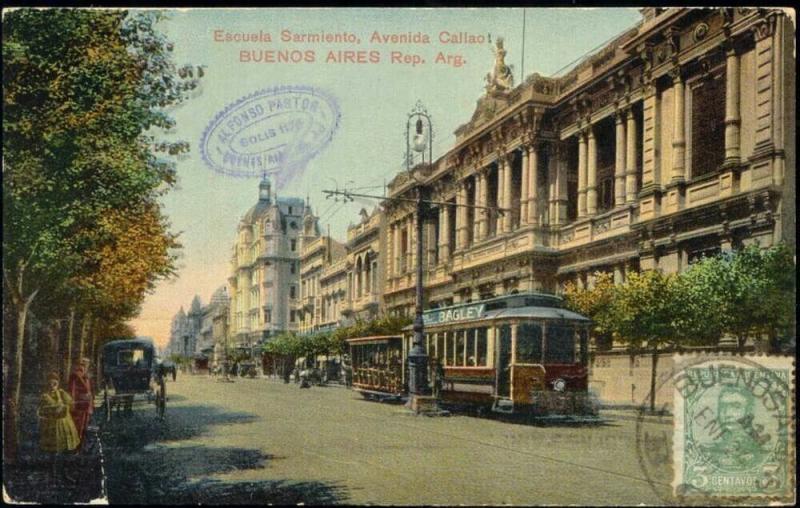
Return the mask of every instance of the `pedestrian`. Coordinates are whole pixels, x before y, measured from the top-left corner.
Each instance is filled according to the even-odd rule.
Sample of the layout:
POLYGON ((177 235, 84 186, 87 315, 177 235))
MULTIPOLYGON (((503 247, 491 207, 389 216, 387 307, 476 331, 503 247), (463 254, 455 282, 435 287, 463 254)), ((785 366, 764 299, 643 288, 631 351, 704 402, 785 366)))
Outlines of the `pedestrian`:
POLYGON ((80 446, 80 439, 70 413, 73 403, 72 397, 64 390, 59 387, 59 376, 55 373, 51 373, 48 377, 48 388, 41 396, 37 412, 39 420, 40 440, 39 444, 42 451, 52 455, 52 476, 55 481, 57 474, 61 474, 69 481, 74 482, 75 478, 70 476, 63 468, 63 454, 73 452, 80 446))
POLYGON ((434 357, 434 396, 438 398, 440 395, 442 390, 444 379, 444 370, 442 362, 438 357, 434 357))
POLYGON ((173 381, 177 381, 176 380, 177 369, 175 365, 171 365, 171 370, 173 381))
POLYGON ((82 358, 79 363, 69 377, 68 388, 69 393, 74 403, 71 412, 72 418, 79 436, 81 447, 83 447, 85 440, 85 432, 92 415, 94 407, 94 394, 92 384, 89 375, 90 360, 87 358, 82 358))

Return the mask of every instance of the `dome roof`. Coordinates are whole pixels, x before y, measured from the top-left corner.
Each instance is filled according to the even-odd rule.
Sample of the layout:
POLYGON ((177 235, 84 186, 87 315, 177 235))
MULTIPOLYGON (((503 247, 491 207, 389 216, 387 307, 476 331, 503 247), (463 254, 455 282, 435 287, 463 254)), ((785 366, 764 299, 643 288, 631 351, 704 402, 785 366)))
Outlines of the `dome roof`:
POLYGON ((224 285, 220 287, 212 294, 210 303, 213 305, 226 305, 230 302, 230 298, 227 292, 227 286, 224 285))
POLYGON ((242 219, 243 222, 252 223, 256 221, 270 206, 270 202, 262 200, 259 200, 255 205, 248 210, 242 219))

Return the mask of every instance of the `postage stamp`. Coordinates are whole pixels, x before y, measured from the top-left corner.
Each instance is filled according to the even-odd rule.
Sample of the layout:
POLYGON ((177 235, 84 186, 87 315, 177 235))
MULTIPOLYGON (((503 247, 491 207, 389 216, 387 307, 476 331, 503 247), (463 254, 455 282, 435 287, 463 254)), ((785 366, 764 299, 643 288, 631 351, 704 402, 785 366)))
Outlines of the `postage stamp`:
POLYGON ((791 495, 794 488, 793 361, 791 357, 748 356, 710 357, 686 367, 673 377, 674 401, 674 419, 673 452, 674 472, 673 488, 675 496, 732 497, 767 497, 780 498, 791 495))
POLYGON ((314 87, 298 85, 288 85, 263 89, 245 96, 230 104, 214 116, 205 129, 201 138, 200 151, 204 163, 211 169, 230 176, 249 176, 271 174, 278 185, 289 180, 303 170, 308 162, 327 146, 338 126, 340 117, 338 103, 331 94, 314 87))

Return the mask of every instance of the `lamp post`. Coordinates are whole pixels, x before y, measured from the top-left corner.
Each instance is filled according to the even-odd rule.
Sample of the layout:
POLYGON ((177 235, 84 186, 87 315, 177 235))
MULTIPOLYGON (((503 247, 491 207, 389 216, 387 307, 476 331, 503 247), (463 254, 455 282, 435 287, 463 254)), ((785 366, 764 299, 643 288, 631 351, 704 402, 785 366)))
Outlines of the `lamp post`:
MULTIPOLYGON (((424 341, 423 301, 424 297, 423 274, 423 252, 424 222, 427 209, 424 198, 424 186, 417 180, 415 209, 416 219, 416 260, 415 315, 413 326, 413 339, 412 346, 408 354, 408 366, 409 404, 414 411, 420 411, 422 398, 430 396, 430 389, 428 381, 428 357, 424 341)), ((408 116, 406 137, 407 145, 406 170, 413 178, 413 159, 410 155, 412 149, 421 154, 424 164, 426 148, 428 153, 428 164, 432 163, 432 146, 433 132, 431 118, 419 100, 408 116), (412 122, 414 126, 413 148, 411 144, 411 138, 412 122)))

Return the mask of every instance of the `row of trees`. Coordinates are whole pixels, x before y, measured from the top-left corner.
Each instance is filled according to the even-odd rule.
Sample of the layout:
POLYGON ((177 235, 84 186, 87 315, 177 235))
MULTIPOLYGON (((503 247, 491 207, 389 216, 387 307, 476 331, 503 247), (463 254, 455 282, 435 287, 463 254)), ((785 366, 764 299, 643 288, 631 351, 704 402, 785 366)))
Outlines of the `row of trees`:
POLYGON ((339 355, 347 352, 347 339, 367 336, 400 334, 403 328, 412 322, 411 318, 397 316, 385 315, 369 321, 359 319, 352 324, 338 327, 332 331, 320 332, 303 337, 293 333, 286 333, 279 336, 264 345, 263 352, 272 354, 295 358, 302 357, 313 357, 319 355, 339 355))
POLYGON ((592 288, 580 288, 571 283, 566 285, 564 296, 568 307, 594 320, 594 337, 625 345, 631 354, 651 353, 652 359, 650 406, 655 408, 655 388, 658 354, 665 350, 678 350, 684 347, 717 345, 723 336, 736 337, 739 351, 744 351, 749 338, 759 347, 772 352, 780 352, 795 335, 796 269, 794 255, 788 246, 780 244, 766 249, 752 244, 740 250, 703 258, 681 273, 666 275, 656 269, 630 274, 624 283, 615 285, 610 274, 597 272, 592 288))
MULTIPOLYGON (((161 15, 156 12, 129 13, 121 10, 22 9, 6 13, 3 18, 3 233, 4 401, 7 411, 16 417, 25 369, 42 375, 53 369, 66 375, 75 356, 93 355, 107 337, 133 334, 125 322, 137 314, 145 295, 157 281, 173 275, 178 244, 158 201, 175 183, 175 158, 189 149, 186 141, 168 140, 176 123, 167 111, 185 100, 199 82, 189 67, 177 68, 172 59, 172 45, 156 28, 161 15), (30 341, 34 328, 39 329, 35 349, 30 341)), ((6 437, 16 441, 16 431, 6 437)))

